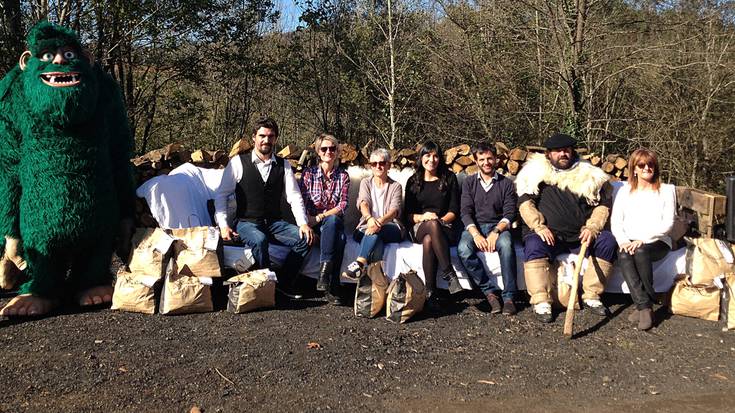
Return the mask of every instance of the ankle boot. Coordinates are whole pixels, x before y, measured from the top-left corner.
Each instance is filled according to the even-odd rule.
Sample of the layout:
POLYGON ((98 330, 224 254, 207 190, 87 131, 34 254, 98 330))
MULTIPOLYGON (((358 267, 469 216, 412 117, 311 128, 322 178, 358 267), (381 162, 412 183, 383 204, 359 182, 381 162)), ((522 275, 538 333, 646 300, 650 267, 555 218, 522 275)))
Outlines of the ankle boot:
POLYGON ((464 289, 461 285, 457 275, 453 268, 451 267, 442 274, 442 278, 448 282, 448 288, 449 292, 453 295, 459 293, 464 289))
POLYGON ((639 311, 639 320, 637 329, 643 331, 649 330, 653 327, 654 319, 654 314, 652 308, 647 308, 639 311))
POLYGON ((322 262, 320 266, 320 271, 318 280, 316 286, 317 291, 323 292, 328 291, 333 268, 333 264, 330 260, 326 262, 322 262))

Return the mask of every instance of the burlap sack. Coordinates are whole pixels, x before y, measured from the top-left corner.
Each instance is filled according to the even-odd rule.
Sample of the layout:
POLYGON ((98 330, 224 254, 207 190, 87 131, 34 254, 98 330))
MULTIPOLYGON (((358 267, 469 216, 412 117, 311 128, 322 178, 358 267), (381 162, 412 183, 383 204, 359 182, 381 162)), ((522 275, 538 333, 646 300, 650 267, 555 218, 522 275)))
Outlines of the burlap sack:
POLYGON ((227 280, 224 284, 229 286, 227 310, 234 313, 242 313, 261 308, 275 307, 276 274, 268 269, 262 269, 238 275, 227 280))
POLYGON ((732 244, 721 240, 709 238, 685 238, 688 245, 686 257, 686 274, 690 276, 692 284, 711 284, 715 278, 726 273, 735 272, 735 249, 732 244))
POLYGON ((166 276, 159 306, 161 314, 170 315, 208 312, 213 311, 213 305, 210 285, 211 279, 190 276, 172 271, 166 276))
POLYGON ((174 240, 160 228, 138 228, 133 236, 132 243, 133 247, 129 261, 128 267, 131 273, 139 275, 145 275, 163 278, 169 256, 167 254, 174 240))
POLYGON ((670 310, 672 314, 698 318, 711 321, 717 321, 719 317, 720 307, 720 300, 721 290, 713 284, 706 285, 700 284, 693 284, 688 277, 680 277, 676 282, 673 289, 671 299, 670 310))
POLYGON ((176 240, 174 247, 174 255, 178 269, 186 266, 191 271, 191 275, 199 277, 221 277, 221 271, 217 251, 220 244, 220 235, 217 227, 195 227, 189 228, 174 229, 170 230, 171 234, 176 240))
POLYGON ((397 323, 404 323, 416 314, 423 310, 426 298, 426 290, 424 284, 415 271, 411 271, 399 274, 389 285, 387 293, 387 303, 386 320, 397 323))
POLYGON ((383 308, 386 301, 388 282, 383 270, 383 261, 380 261, 369 264, 366 270, 358 280, 355 292, 354 307, 355 316, 371 318, 377 316, 383 308))
POLYGON ((726 322, 728 331, 735 329, 735 273, 729 273, 725 275, 724 286, 722 294, 722 299, 720 312, 721 318, 726 322))
POLYGON ((112 300, 112 305, 110 309, 131 312, 135 312, 147 314, 154 314, 156 302, 155 299, 155 284, 161 279, 154 276, 138 275, 126 272, 118 273, 112 300))
MULTIPOLYGON (((568 282, 571 282, 574 266, 575 265, 561 263, 555 260, 551 267, 551 274, 556 274, 556 276, 552 276, 552 286, 551 290, 552 304, 555 308, 566 309, 568 305, 572 287, 568 282)), ((579 310, 580 308, 579 300, 575 300, 575 310, 579 310)), ((580 290, 578 286, 578 293, 580 290)), ((578 280, 581 280, 581 276, 578 280)))

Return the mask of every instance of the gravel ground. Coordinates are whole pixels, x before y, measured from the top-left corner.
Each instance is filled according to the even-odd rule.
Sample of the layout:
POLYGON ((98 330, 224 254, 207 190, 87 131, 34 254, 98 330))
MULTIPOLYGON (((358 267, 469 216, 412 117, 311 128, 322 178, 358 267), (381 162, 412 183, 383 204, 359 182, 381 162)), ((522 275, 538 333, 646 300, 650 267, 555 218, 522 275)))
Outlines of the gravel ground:
POLYGON ((11 320, 0 321, 0 382, 5 386, 0 398, 1 412, 119 411, 186 412, 196 405, 206 412, 263 411, 487 411, 503 407, 515 411, 677 411, 681 410, 726 411, 735 401, 735 332, 721 332, 721 324, 667 315, 664 307, 656 311, 662 322, 650 332, 638 332, 626 319, 632 309, 624 296, 611 296, 613 317, 606 321, 581 311, 576 317, 574 340, 562 338, 563 314, 551 325, 540 325, 527 307, 514 318, 489 314, 482 300, 471 296, 458 303, 446 303, 446 312, 436 318, 423 315, 405 325, 394 325, 381 318, 369 320, 354 317, 350 307, 332 307, 317 298, 300 301, 279 301, 277 309, 237 315, 222 311, 184 316, 151 316, 102 310, 81 313, 65 309, 51 317, 19 323, 11 320))

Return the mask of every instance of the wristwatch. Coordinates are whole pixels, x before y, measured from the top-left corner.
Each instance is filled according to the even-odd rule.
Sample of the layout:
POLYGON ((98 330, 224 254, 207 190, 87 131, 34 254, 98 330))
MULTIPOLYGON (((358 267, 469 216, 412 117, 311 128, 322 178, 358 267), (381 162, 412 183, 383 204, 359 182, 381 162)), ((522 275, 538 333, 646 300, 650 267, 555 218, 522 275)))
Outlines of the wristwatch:
POLYGON ((502 232, 496 227, 490 232, 492 232, 499 235, 502 232))

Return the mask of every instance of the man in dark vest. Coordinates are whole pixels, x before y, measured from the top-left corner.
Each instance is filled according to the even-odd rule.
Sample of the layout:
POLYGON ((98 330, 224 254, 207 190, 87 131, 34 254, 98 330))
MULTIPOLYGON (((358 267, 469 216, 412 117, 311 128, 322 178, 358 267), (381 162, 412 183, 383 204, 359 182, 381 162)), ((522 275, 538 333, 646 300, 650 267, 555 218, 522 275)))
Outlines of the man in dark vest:
POLYGON ((220 229, 223 240, 227 241, 239 238, 250 248, 259 268, 270 268, 270 259, 268 251, 268 243, 273 242, 292 248, 282 268, 276 272, 280 291, 291 298, 301 298, 292 289, 293 282, 314 239, 313 230, 308 226, 303 200, 297 183, 289 163, 273 154, 279 131, 277 123, 272 118, 262 117, 254 124, 253 131, 254 148, 251 153, 244 153, 232 158, 224 171, 223 177, 215 197, 215 217, 220 229), (234 193, 237 205, 236 218, 236 232, 227 224, 227 199, 234 193), (298 227, 284 220, 285 204, 289 205, 298 227))

